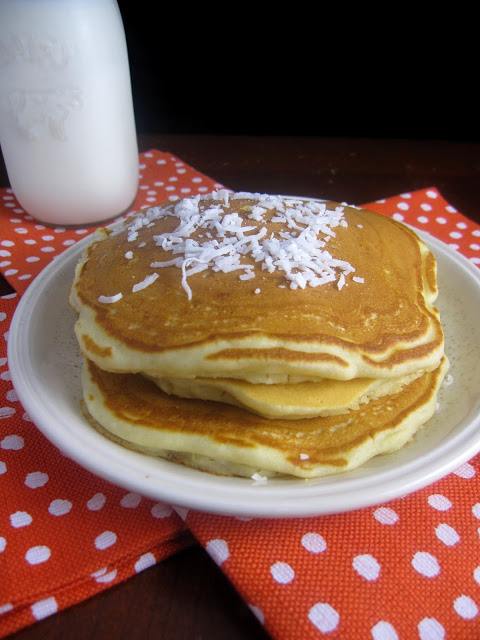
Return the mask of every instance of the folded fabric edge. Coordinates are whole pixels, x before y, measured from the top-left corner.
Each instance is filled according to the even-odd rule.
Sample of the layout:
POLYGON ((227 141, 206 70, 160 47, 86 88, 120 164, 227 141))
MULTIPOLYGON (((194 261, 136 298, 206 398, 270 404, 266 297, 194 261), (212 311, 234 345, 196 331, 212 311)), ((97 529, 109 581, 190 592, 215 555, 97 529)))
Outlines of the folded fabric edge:
POLYGON ((157 547, 146 549, 142 553, 129 554, 121 559, 117 565, 103 568, 81 580, 70 583, 59 585, 53 593, 38 594, 38 599, 32 603, 23 603, 16 606, 12 603, 0 603, 0 638, 6 637, 13 633, 82 602, 122 582, 195 544, 199 544, 190 532, 186 529, 173 538, 162 542, 157 547))

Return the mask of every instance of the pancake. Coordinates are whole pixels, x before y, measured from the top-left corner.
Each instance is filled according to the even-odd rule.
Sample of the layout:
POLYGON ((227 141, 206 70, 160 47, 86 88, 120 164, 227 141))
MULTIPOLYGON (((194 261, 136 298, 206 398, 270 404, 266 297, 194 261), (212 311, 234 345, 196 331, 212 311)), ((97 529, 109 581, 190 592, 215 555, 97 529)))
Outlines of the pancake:
POLYGON ((324 379, 397 378, 437 366, 444 351, 443 334, 435 301, 437 294, 435 259, 425 244, 406 226, 380 214, 340 204, 274 196, 222 191, 146 209, 113 230, 101 230, 78 264, 69 300, 79 316, 74 329, 83 355, 105 370, 118 373, 139 372, 158 378, 231 378, 255 383, 288 383, 324 379))
POLYGON ((326 378, 315 382, 310 381, 293 384, 254 384, 241 380, 218 378, 193 378, 175 379, 149 378, 166 393, 185 398, 192 398, 222 402, 235 405, 271 419, 282 418, 294 419, 343 414, 373 399, 399 392, 406 384, 424 372, 420 371, 401 378, 387 379, 357 378, 345 381, 326 378))
POLYGON ((148 208, 112 227, 99 231, 79 260, 68 300, 79 315, 74 328, 84 360, 82 379, 85 413, 96 429, 123 446, 219 475, 317 477, 352 470, 375 456, 402 448, 435 412, 438 391, 448 368, 439 313, 434 303, 438 294, 435 258, 423 241, 408 227, 380 214, 336 202, 223 191, 148 208))
POLYGON ((250 477, 287 475, 303 478, 321 477, 355 469, 376 455, 393 452, 404 446, 435 412, 438 391, 448 368, 448 360, 444 357, 438 367, 413 380, 398 393, 373 400, 343 415, 294 420, 270 420, 229 404, 180 398, 163 393, 155 383, 138 374, 119 374, 103 371, 90 361, 85 361, 82 375, 86 408, 95 425, 108 437, 128 448, 221 475, 233 475, 250 477))

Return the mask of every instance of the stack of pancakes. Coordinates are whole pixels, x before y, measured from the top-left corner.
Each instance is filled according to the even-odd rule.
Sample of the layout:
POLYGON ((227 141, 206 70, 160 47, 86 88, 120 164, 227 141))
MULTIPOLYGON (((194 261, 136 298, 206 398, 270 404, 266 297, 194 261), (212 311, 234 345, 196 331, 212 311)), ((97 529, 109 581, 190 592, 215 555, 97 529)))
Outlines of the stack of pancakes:
POLYGON ((113 227, 99 231, 78 262, 69 300, 78 314, 75 331, 84 360, 82 382, 87 416, 100 431, 127 447, 218 474, 261 477, 285 474, 302 477, 315 477, 353 469, 377 454, 398 450, 430 419, 436 408, 438 392, 448 368, 439 314, 434 304, 437 295, 436 260, 428 248, 411 229, 383 215, 337 203, 223 190, 146 209, 113 227))

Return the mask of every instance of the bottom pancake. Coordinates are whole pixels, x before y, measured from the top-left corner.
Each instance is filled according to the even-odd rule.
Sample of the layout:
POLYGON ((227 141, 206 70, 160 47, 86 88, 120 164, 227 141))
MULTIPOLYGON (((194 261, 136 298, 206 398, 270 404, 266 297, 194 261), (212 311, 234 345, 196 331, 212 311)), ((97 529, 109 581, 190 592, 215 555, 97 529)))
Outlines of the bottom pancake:
POLYGON ((138 374, 117 374, 104 371, 89 361, 85 361, 82 374, 85 406, 92 424, 107 436, 129 448, 213 473, 251 477, 257 474, 264 476, 284 475, 312 478, 353 470, 376 455, 392 452, 404 446, 435 412, 438 392, 448 370, 448 360, 444 356, 439 366, 406 384, 399 392, 374 399, 345 414, 294 420, 266 418, 232 405, 206 400, 181 398, 163 393, 155 383, 138 374))

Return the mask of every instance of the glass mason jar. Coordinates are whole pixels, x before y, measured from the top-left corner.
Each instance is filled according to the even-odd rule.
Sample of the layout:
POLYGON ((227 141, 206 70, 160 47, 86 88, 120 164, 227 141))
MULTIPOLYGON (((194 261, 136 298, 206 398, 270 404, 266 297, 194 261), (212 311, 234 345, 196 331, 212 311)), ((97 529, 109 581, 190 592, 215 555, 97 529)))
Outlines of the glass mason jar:
POLYGON ((0 143, 11 187, 22 208, 36 219, 47 224, 65 226, 85 225, 105 221, 121 215, 133 204, 138 188, 138 152, 126 40, 121 15, 116 0, 0 0, 0 143))

